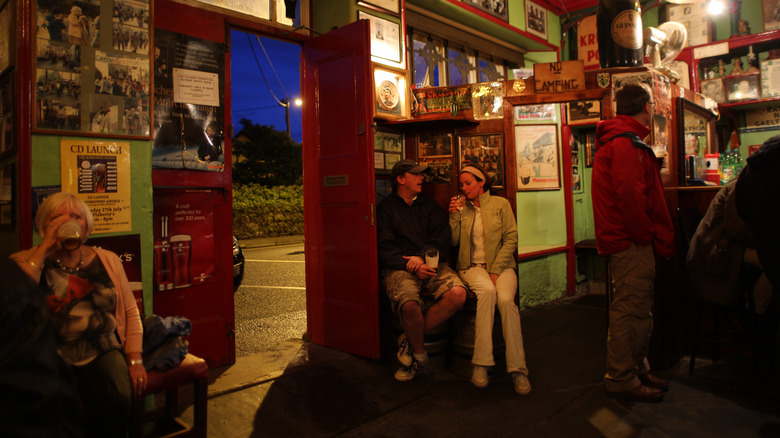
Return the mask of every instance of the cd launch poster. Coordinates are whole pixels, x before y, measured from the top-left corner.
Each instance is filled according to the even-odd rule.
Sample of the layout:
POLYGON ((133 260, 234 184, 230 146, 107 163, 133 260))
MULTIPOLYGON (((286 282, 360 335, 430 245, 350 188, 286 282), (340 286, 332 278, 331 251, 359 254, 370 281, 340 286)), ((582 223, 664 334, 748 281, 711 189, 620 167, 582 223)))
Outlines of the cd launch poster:
POLYGON ((61 177, 62 191, 74 193, 88 205, 94 217, 94 226, 93 233, 131 231, 130 154, 129 142, 115 142, 76 140, 61 140, 61 177))
POLYGON ((221 172, 224 166, 224 108, 220 98, 224 93, 224 70, 225 48, 222 44, 176 33, 157 29, 155 35, 153 62, 155 85, 154 138, 152 161, 153 168, 170 168, 221 172))

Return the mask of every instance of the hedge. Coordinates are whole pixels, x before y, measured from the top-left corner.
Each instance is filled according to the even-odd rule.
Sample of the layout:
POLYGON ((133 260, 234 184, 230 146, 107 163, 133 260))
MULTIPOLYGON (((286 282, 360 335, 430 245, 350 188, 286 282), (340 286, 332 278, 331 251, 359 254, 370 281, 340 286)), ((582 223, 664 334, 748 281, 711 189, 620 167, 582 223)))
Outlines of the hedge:
POLYGON ((233 186, 233 234, 240 239, 259 237, 274 237, 292 235, 300 235, 304 234, 303 203, 303 189, 302 185, 268 187, 255 184, 233 186))

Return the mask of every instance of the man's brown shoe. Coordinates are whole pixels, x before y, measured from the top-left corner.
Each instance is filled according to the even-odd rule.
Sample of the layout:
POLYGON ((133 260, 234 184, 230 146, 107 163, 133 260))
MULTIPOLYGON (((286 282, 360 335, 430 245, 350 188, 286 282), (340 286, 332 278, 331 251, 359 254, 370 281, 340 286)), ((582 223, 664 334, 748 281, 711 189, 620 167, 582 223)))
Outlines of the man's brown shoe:
POLYGON ((669 381, 660 377, 652 375, 649 371, 638 376, 638 377, 642 384, 648 387, 653 388, 659 389, 663 391, 668 391, 669 387, 669 381))
POLYGON ((607 393, 610 397, 627 400, 641 402, 658 402, 663 401, 664 393, 662 390, 648 387, 642 384, 641 384, 629 390, 625 391, 608 391, 607 393))

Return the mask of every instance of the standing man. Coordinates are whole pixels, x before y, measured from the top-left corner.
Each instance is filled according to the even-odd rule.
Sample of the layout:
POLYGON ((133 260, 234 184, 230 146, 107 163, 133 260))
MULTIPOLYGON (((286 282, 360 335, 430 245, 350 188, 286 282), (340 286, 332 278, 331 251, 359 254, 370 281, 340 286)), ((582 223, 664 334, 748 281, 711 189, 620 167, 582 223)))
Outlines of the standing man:
POLYGON ((654 251, 667 258, 674 257, 674 231, 664 198, 658 161, 652 149, 640 140, 649 134, 653 103, 649 88, 629 83, 615 94, 617 117, 597 123, 597 140, 593 171, 592 194, 598 254, 609 254, 613 293, 609 309, 609 328, 607 346, 607 372, 605 378, 608 396, 643 402, 662 401, 668 382, 651 374, 647 358, 653 326, 653 307, 655 264, 654 251))
POLYGON ((397 356, 402 365, 394 375, 398 381, 408 381, 413 379, 417 371, 428 359, 423 340, 424 333, 440 325, 452 316, 466 301, 466 289, 458 276, 447 264, 449 250, 450 232, 447 215, 436 201, 422 193, 423 173, 428 169, 411 160, 401 160, 394 165, 391 172, 392 194, 380 203, 377 208, 378 252, 381 278, 394 312, 399 315, 405 332, 400 336, 397 356), (420 292, 424 287, 434 296, 435 302, 423 316, 420 300, 420 292), (425 260, 425 251, 432 248, 438 249, 439 263, 437 268, 429 266, 425 260))

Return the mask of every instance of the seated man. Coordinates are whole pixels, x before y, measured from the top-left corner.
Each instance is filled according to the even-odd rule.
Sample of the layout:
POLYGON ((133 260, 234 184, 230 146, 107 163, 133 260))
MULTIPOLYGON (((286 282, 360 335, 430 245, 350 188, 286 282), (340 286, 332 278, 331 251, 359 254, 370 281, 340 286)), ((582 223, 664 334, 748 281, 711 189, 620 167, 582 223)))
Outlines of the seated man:
POLYGON ((466 290, 458 275, 447 265, 450 237, 448 216, 435 200, 421 193, 423 180, 423 173, 427 168, 411 160, 402 160, 395 164, 391 172, 393 193, 380 203, 377 208, 378 252, 381 278, 394 311, 399 314, 405 332, 399 338, 399 348, 397 356, 402 366, 394 375, 398 381, 408 381, 413 379, 417 371, 428 359, 423 340, 424 333, 446 321, 462 306, 466 298, 466 290), (420 290, 426 286, 436 300, 424 316, 420 304, 420 290), (425 251, 430 248, 437 248, 441 262, 436 269, 425 263, 425 251))

